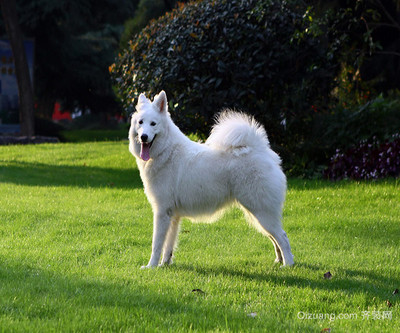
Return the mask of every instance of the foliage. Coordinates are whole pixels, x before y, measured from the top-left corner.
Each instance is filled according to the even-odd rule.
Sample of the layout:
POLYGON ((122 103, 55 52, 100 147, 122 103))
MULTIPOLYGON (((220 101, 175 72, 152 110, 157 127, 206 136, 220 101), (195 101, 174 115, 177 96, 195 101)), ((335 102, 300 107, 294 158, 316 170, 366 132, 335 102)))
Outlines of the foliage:
POLYGON ((174 119, 184 131, 206 135, 215 113, 225 107, 234 107, 252 114, 265 125, 273 146, 282 156, 288 174, 312 177, 320 173, 336 150, 348 148, 374 136, 383 142, 398 130, 398 102, 396 96, 385 97, 389 88, 396 87, 397 78, 387 72, 394 63, 393 71, 397 74, 398 52, 393 33, 400 30, 400 25, 393 13, 398 11, 391 1, 384 2, 363 0, 355 2, 313 1, 314 6, 306 7, 302 1, 209 1, 192 2, 151 23, 135 37, 113 67, 113 74, 126 108, 131 110, 139 93, 144 91, 151 96, 164 88, 170 99, 170 110, 174 119), (381 69, 381 75, 375 68, 375 62, 381 69))
POLYGON ((45 136, 50 137, 56 137, 60 138, 60 132, 65 129, 63 125, 62 124, 58 124, 54 122, 44 118, 40 117, 36 117, 35 120, 35 135, 45 136))
POLYGON ((50 0, 18 0, 20 21, 25 37, 35 39, 35 60, 34 83, 36 103, 38 107, 37 112, 41 117, 51 118, 55 100, 63 101, 67 108, 78 107, 82 109, 89 108, 94 112, 102 112, 113 111, 118 107, 111 85, 108 69, 109 65, 113 62, 119 42, 119 37, 123 29, 123 20, 133 13, 134 0, 62 0, 58 1, 50 0))
POLYGON ((393 93, 385 98, 382 94, 360 106, 348 109, 339 107, 331 114, 322 115, 317 119, 323 126, 318 134, 323 142, 325 142, 325 147, 329 149, 335 148, 346 148, 365 140, 370 141, 374 138, 379 141, 383 141, 388 139, 394 134, 398 133, 400 126, 400 99, 398 93, 393 93))
POLYGON ((398 134, 393 136, 392 140, 382 143, 375 141, 371 143, 363 141, 356 146, 345 151, 337 150, 336 154, 331 159, 328 169, 325 170, 324 175, 327 178, 332 180, 349 179, 374 179, 390 177, 400 177, 400 135, 398 134))
MULTIPOLYGON (((174 0, 140 0, 136 9, 133 17, 125 22, 125 28, 123 33, 121 37, 120 43, 122 47, 126 47, 129 41, 147 25, 151 19, 155 19, 163 15, 167 11, 171 11, 178 1, 174 0)), ((180 3, 188 2, 185 0, 181 0, 180 3)))
MULTIPOLYGON (((371 85, 379 92, 386 92, 400 87, 400 46, 399 42, 400 24, 400 11, 399 2, 394 0, 363 0, 357 2, 358 18, 364 25, 364 29, 363 39, 370 46, 360 66, 360 75, 363 81, 367 82, 371 85)), ((363 41, 359 37, 357 41, 363 41)))
POLYGON ((397 1, 391 0, 375 0, 341 1, 329 0, 327 1, 311 1, 313 6, 309 7, 309 11, 315 19, 311 22, 309 30, 318 35, 329 45, 330 50, 335 51, 338 61, 342 67, 341 75, 336 78, 336 85, 333 94, 338 104, 344 107, 351 107, 365 103, 368 98, 373 97, 377 94, 400 88, 400 47, 398 41, 398 36, 400 32, 400 8, 397 1))
POLYGON ((160 16, 165 13, 165 5, 163 0, 140 0, 137 9, 133 18, 130 19, 125 22, 125 29, 121 37, 121 45, 125 46, 132 36, 140 31, 151 19, 156 18, 160 16))
POLYGON ((399 130, 400 126, 400 101, 398 93, 392 93, 387 96, 380 95, 360 106, 354 106, 349 108, 345 108, 338 106, 329 112, 317 109, 309 128, 310 132, 309 139, 301 145, 302 149, 297 151, 284 160, 284 164, 288 173, 292 175, 302 176, 308 178, 321 177, 324 171, 331 162, 333 154, 337 154, 337 149, 342 152, 354 147, 360 145, 360 142, 384 142, 391 139, 399 130))
POLYGON ((305 133, 304 123, 309 118, 311 101, 327 94, 331 87, 326 77, 333 77, 336 66, 326 58, 324 46, 310 34, 299 36, 298 32, 307 29, 309 21, 304 19, 304 8, 296 1, 287 2, 275 1, 213 1, 209 0, 193 2, 177 9, 148 25, 132 42, 113 67, 113 73, 125 106, 132 109, 135 100, 142 91, 152 95, 162 89, 166 90, 170 100, 170 111, 180 127, 187 131, 207 133, 210 124, 214 114, 224 107, 234 107, 250 113, 266 125, 272 141, 279 142, 284 127, 280 124, 285 121, 287 130, 297 135, 292 141, 299 141, 305 133))

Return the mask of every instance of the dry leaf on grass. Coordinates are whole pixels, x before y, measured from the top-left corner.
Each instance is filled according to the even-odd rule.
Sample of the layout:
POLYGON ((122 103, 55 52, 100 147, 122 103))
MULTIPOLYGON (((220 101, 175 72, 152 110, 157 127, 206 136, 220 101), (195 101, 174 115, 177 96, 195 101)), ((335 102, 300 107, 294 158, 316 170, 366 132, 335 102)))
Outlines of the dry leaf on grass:
POLYGON ((200 289, 194 289, 193 288, 192 293, 205 294, 205 292, 200 289))

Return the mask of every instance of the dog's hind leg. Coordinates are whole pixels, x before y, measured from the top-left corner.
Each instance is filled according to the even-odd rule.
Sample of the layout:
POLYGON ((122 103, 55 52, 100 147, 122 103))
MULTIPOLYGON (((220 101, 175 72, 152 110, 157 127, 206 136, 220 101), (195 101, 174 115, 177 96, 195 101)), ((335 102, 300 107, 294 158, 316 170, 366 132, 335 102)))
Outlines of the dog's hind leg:
POLYGON ((293 254, 291 253, 291 249, 290 245, 289 240, 285 231, 281 228, 278 229, 280 230, 273 231, 269 231, 270 233, 274 232, 271 235, 274 239, 280 249, 281 257, 277 256, 276 262, 282 262, 284 267, 285 266, 292 266, 294 263, 293 254))
POLYGON ((276 257, 275 262, 278 263, 283 263, 283 259, 281 251, 278 245, 273 237, 269 235, 268 237, 269 237, 272 242, 274 246, 276 257))
POLYGON ((270 238, 274 244, 276 256, 276 262, 283 262, 283 266, 290 266, 294 264, 293 256, 290 245, 289 240, 286 233, 282 228, 279 214, 270 214, 264 211, 260 212, 254 213, 254 219, 258 224, 259 230, 270 238))
POLYGON ((151 257, 147 266, 143 266, 140 268, 149 268, 157 266, 159 263, 162 249, 163 249, 167 233, 171 223, 170 219, 171 219, 170 215, 166 212, 161 213, 155 212, 154 214, 153 229, 152 252, 151 257))
POLYGON ((180 222, 180 218, 178 216, 171 218, 171 223, 168 231, 164 245, 162 259, 161 265, 167 264, 171 264, 172 262, 173 254, 175 250, 177 241, 177 237, 179 232, 180 222))

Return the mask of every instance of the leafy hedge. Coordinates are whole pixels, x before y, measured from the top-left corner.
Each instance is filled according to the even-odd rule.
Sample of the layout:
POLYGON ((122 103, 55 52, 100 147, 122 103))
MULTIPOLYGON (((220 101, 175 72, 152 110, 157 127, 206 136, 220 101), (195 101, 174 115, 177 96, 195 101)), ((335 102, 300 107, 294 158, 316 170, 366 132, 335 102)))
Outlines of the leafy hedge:
MULTIPOLYGON (((357 8, 351 11, 330 12, 317 19, 311 8, 305 8, 302 0, 281 1, 275 0, 203 0, 186 4, 153 21, 138 34, 121 54, 112 68, 118 92, 126 108, 132 111, 138 96, 141 92, 153 95, 164 89, 169 97, 169 109, 175 121, 185 132, 206 135, 215 113, 226 107, 237 108, 253 115, 266 126, 270 140, 283 159, 285 169, 290 175, 319 176, 329 163, 330 169, 325 174, 328 178, 353 177, 344 169, 353 170, 348 163, 352 160, 361 171, 362 165, 350 156, 359 154, 361 160, 369 148, 364 142, 371 142, 373 136, 375 141, 384 142, 400 128, 400 103, 398 98, 384 98, 380 96, 359 106, 365 99, 357 100, 348 94, 347 78, 349 73, 342 68, 340 63, 361 62, 366 53, 364 49, 354 60, 352 33, 362 31, 363 23, 354 16, 357 8), (356 100, 349 108, 348 100, 356 100), (345 99, 341 91, 347 91, 345 99)), ((358 49, 363 50, 363 41, 358 41, 358 49)), ((368 174, 372 177, 374 171, 366 171, 362 175, 368 174)), ((360 92, 359 96, 371 96, 360 92)))
MULTIPOLYGON (((337 153, 344 154, 348 151, 354 152, 355 147, 359 147, 364 152, 366 148, 365 143, 388 142, 399 132, 400 126, 400 99, 398 94, 393 93, 385 97, 381 95, 362 105, 349 108, 345 108, 336 106, 330 112, 324 111, 319 111, 315 114, 309 127, 310 131, 310 139, 304 142, 301 150, 297 150, 288 166, 290 174, 308 177, 314 177, 320 175, 338 157, 337 153)), ((337 178, 329 176, 329 172, 323 174, 331 179, 337 178)))
POLYGON ((332 154, 328 166, 324 172, 324 177, 333 180, 348 179, 375 179, 389 177, 400 177, 400 100, 397 93, 387 97, 379 96, 354 110, 342 109, 333 114, 327 116, 322 123, 325 124, 325 131, 321 136, 321 148, 328 152, 336 148, 336 152, 332 154))
POLYGON ((152 22, 138 34, 111 68, 117 84, 119 94, 127 109, 132 109, 136 99, 141 92, 153 95, 164 89, 169 97, 172 117, 184 131, 207 134, 214 114, 224 107, 237 108, 252 114, 260 121, 265 124, 272 142, 284 144, 287 151, 302 142, 309 133, 308 125, 313 113, 312 104, 328 94, 336 72, 332 54, 329 59, 326 55, 326 46, 310 34, 304 34, 312 19, 307 14, 302 1, 220 0, 193 1, 152 22))
POLYGON ((362 105, 352 108, 336 108, 334 112, 317 117, 315 121, 318 121, 324 127, 319 129, 320 133, 318 135, 325 144, 325 149, 339 148, 343 149, 357 144, 362 141, 378 141, 382 142, 390 138, 395 134, 399 132, 400 126, 400 95, 393 93, 386 97, 380 95, 362 105))

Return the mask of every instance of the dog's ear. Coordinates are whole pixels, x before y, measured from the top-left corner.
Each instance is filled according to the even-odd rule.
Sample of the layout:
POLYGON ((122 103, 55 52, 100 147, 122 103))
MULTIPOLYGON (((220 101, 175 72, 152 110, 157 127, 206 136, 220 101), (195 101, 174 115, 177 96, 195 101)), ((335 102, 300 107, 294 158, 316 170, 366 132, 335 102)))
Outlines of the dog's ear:
POLYGON ((155 96, 153 102, 161 114, 167 111, 167 97, 165 91, 161 91, 158 95, 155 96))
POLYGON ((138 104, 142 104, 148 102, 148 100, 145 95, 146 94, 142 93, 139 95, 138 102, 138 104))

